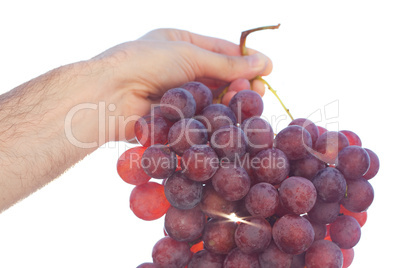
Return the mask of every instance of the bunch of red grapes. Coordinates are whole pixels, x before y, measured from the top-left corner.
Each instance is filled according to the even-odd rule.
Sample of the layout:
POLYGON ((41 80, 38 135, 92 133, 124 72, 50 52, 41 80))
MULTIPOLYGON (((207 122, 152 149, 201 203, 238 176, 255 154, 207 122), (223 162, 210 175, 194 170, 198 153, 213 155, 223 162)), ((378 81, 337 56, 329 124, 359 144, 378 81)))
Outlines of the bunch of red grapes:
POLYGON ((214 103, 211 90, 200 82, 190 82, 178 88, 171 89, 164 94, 158 107, 153 107, 150 114, 144 116, 137 121, 135 127, 136 138, 141 145, 128 150, 121 155, 117 164, 118 173, 125 182, 135 185, 130 197, 130 207, 136 216, 144 220, 154 220, 164 216, 165 236, 154 245, 152 252, 153 263, 143 263, 137 267, 205 268, 248 268, 347 267, 351 264, 354 254, 353 248, 359 241, 362 227, 367 219, 367 210, 373 201, 374 191, 369 181, 378 173, 379 159, 373 151, 361 147, 361 139, 352 131, 328 131, 316 125, 309 119, 297 118, 275 135, 269 122, 260 117, 263 111, 263 102, 259 94, 249 89, 237 91, 226 105, 214 103))

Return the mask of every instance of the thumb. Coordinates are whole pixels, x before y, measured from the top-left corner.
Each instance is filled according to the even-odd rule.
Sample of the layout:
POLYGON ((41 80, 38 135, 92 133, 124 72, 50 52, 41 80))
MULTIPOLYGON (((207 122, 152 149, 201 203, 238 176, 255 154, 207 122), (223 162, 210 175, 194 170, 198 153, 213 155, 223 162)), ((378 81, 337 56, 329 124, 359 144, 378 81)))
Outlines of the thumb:
POLYGON ((233 56, 216 53, 204 50, 200 53, 195 54, 198 69, 198 73, 196 70, 196 75, 200 77, 205 77, 230 82, 238 78, 242 78, 251 79, 259 75, 268 75, 272 69, 272 62, 268 57, 260 53, 256 53, 248 56, 233 56))

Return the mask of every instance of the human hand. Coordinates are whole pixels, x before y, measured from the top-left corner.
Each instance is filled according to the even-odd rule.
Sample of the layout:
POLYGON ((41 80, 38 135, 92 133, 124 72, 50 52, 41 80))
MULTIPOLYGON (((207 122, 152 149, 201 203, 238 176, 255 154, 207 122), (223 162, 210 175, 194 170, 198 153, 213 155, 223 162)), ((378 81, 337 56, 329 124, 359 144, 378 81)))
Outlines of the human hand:
POLYGON ((117 131, 115 135, 115 140, 129 140, 134 138, 134 124, 137 118, 149 112, 152 103, 158 103, 165 91, 191 81, 200 81, 213 90, 229 83, 239 78, 251 79, 259 75, 268 75, 272 69, 272 64, 269 58, 255 50, 249 50, 249 56, 241 56, 239 46, 233 43, 220 39, 198 35, 185 31, 173 29, 159 29, 150 32, 137 40, 118 45, 95 57, 94 60, 99 60, 105 62, 112 67, 113 86, 108 93, 115 102, 116 108, 114 114, 127 118, 133 116, 131 120, 126 120, 124 124, 116 126, 117 131))

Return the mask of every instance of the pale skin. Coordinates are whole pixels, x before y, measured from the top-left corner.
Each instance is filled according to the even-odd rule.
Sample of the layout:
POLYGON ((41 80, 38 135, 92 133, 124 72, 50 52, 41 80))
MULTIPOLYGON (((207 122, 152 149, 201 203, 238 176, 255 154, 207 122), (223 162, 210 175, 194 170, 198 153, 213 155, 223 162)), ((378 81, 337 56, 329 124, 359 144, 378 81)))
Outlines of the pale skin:
POLYGON ((107 142, 132 140, 134 136, 134 124, 136 119, 149 112, 152 103, 157 103, 165 91, 191 81, 201 81, 211 88, 216 88, 239 78, 251 79, 259 75, 268 75, 272 69, 272 64, 269 58, 258 52, 249 50, 251 56, 241 56, 239 46, 231 42, 173 29, 159 29, 150 32, 137 40, 118 45, 89 60, 78 62, 60 67, 31 80, 0 96, 0 212, 5 210, 58 177, 70 167, 107 142), (99 113, 100 104, 106 106, 104 119, 100 120, 99 113), (71 133, 75 141, 89 146, 80 146, 71 141, 71 133), (88 108, 74 109, 80 105, 88 108))

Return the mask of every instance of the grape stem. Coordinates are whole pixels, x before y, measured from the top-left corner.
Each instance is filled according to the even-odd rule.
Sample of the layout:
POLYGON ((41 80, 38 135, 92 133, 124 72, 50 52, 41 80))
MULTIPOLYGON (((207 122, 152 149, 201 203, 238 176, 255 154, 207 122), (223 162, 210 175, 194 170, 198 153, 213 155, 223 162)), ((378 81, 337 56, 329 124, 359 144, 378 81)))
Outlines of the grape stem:
POLYGON ((244 31, 241 33, 240 42, 241 55, 246 56, 244 55, 248 55, 247 49, 245 45, 247 36, 251 33, 254 32, 263 30, 268 29, 278 29, 280 25, 281 24, 276 24, 278 25, 270 26, 265 26, 252 29, 251 29, 244 31))
POLYGON ((269 83, 260 76, 259 76, 254 79, 256 79, 262 81, 274 95, 278 100, 284 109, 291 119, 292 120, 294 120, 293 116, 291 114, 289 109, 287 108, 279 97, 275 90, 269 85, 269 83))
MULTIPOLYGON (((240 45, 241 55, 243 56, 248 55, 248 52, 246 46, 246 39, 249 34, 253 32, 269 29, 278 29, 280 25, 281 24, 276 24, 278 25, 270 26, 265 26, 247 30, 242 32, 241 34, 240 41, 240 45)), ((260 75, 253 79, 255 79, 259 80, 264 83, 267 87, 275 96, 279 101, 282 106, 291 119, 293 120, 293 118, 288 108, 287 108, 279 97, 275 90, 269 85, 267 81, 262 78, 260 75)))

